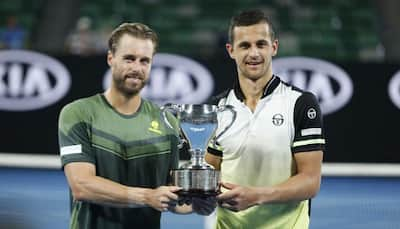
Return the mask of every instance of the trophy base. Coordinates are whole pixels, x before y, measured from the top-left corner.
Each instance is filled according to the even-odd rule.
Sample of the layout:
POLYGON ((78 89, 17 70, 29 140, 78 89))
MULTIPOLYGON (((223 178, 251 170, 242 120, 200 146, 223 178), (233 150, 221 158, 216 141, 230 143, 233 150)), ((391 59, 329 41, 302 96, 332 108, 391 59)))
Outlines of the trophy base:
POLYGON ((181 168, 183 169, 172 170, 172 185, 182 187, 182 190, 177 192, 185 196, 214 196, 218 195, 219 185, 219 171, 212 169, 193 169, 181 168))
POLYGON ((212 190, 206 190, 192 189, 190 190, 181 190, 177 192, 178 196, 183 198, 190 197, 188 198, 194 197, 201 198, 216 197, 221 192, 212 190))
POLYGON ((215 199, 217 195, 221 193, 220 191, 208 191, 196 189, 191 189, 193 190, 181 190, 177 192, 175 193, 177 193, 179 197, 178 204, 181 205, 185 204, 190 205, 192 202, 192 198, 206 199, 213 198, 215 199))

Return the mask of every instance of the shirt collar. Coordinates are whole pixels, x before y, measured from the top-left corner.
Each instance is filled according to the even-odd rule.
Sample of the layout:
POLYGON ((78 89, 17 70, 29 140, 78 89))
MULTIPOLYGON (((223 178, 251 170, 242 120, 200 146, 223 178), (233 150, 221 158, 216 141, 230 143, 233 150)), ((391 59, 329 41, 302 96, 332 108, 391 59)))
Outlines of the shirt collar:
MULTIPOLYGON (((280 83, 280 79, 278 76, 274 75, 272 77, 265 86, 264 89, 263 94, 261 98, 265 98, 266 96, 270 95, 279 84, 280 83)), ((245 97, 240 87, 240 86, 239 82, 237 78, 235 78, 233 89, 236 96, 239 100, 243 102, 245 98, 245 97)))

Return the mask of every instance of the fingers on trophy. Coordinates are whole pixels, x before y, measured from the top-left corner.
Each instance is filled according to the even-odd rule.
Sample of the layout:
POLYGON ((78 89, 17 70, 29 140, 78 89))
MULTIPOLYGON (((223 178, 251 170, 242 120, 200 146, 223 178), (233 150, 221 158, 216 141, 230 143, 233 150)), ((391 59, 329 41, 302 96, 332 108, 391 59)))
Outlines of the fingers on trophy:
POLYGON ((172 177, 172 185, 178 186, 182 188, 177 193, 182 200, 189 200, 193 198, 205 198, 214 197, 219 194, 220 172, 215 169, 205 161, 205 155, 206 149, 210 141, 215 144, 219 139, 232 125, 236 117, 236 113, 232 106, 228 105, 219 106, 206 104, 167 104, 161 108, 163 117, 167 125, 172 126, 167 118, 166 111, 169 110, 178 117, 181 133, 184 135, 182 141, 186 141, 189 145, 189 151, 191 155, 191 159, 177 169, 171 171, 172 177), (218 115, 225 112, 230 112, 231 120, 224 129, 219 128, 218 115), (217 128, 223 131, 216 135, 217 128))

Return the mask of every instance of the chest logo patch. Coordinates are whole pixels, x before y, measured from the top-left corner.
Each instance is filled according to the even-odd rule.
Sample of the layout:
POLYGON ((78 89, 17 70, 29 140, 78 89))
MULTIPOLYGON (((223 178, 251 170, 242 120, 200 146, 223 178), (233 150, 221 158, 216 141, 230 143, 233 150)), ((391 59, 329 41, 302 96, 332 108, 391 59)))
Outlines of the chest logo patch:
POLYGON ((284 120, 283 115, 281 114, 277 114, 273 115, 272 119, 272 123, 276 126, 281 126, 283 124, 284 120))
POLYGON ((307 113, 307 117, 310 119, 315 119, 317 115, 317 113, 315 109, 313 108, 309 108, 311 109, 308 109, 307 113))
POLYGON ((153 120, 150 125, 150 126, 148 130, 155 133, 160 134, 162 134, 161 130, 159 129, 160 127, 158 121, 153 120))

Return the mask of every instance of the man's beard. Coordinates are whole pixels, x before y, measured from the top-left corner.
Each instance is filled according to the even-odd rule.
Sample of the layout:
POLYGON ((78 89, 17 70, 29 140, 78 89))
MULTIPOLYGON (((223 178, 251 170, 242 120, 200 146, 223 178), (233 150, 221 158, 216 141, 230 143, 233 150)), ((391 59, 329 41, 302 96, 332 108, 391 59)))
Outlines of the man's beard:
POLYGON ((124 77, 123 79, 119 78, 118 79, 114 78, 113 79, 115 85, 117 90, 123 95, 126 97, 131 97, 139 94, 139 93, 144 87, 147 83, 147 80, 142 79, 144 78, 140 78, 142 83, 143 84, 137 85, 135 86, 137 87, 127 87, 125 82, 126 78, 124 77))

